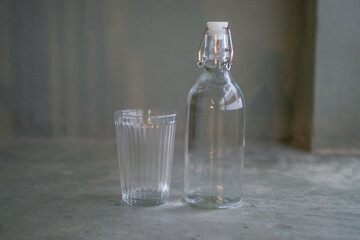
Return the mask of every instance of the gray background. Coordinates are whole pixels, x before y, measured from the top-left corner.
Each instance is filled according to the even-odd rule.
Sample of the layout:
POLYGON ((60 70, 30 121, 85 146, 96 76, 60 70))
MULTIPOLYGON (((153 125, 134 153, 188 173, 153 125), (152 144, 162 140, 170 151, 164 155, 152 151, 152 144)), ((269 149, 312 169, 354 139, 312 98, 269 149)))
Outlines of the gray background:
POLYGON ((182 138, 184 131, 186 95, 200 73, 195 64, 199 45, 207 20, 228 20, 232 29, 235 52, 232 71, 234 78, 244 93, 247 106, 247 139, 290 142, 305 149, 360 148, 359 117, 360 85, 359 14, 360 4, 357 0, 339 1, 287 1, 283 0, 253 1, 249 0, 235 1, 55 1, 39 0, 35 1, 0 0, 0 137, 32 136, 36 137, 114 138, 113 113, 117 109, 150 107, 174 109, 178 112, 177 138, 182 138))
POLYGON ((317 13, 318 17, 315 60, 316 72, 315 70, 314 93, 313 140, 312 145, 314 149, 328 148, 328 146, 338 146, 349 149, 360 149, 360 13, 360 1, 338 1, 334 0, 330 1, 322 0, 318 2, 317 13))
POLYGON ((9 239, 172 239, 292 239, 358 239, 360 232, 360 173, 359 154, 311 154, 274 143, 247 144, 244 177, 244 200, 242 207, 226 211, 206 211, 194 209, 181 203, 183 191, 183 144, 185 101, 188 91, 201 72, 195 66, 199 43, 208 20, 228 20, 232 29, 235 52, 232 73, 245 95, 247 107, 247 140, 286 142, 304 149, 327 153, 360 149, 360 0, 282 0, 196 1, 124 1, 90 0, 72 1, 35 0, 31 1, 0 0, 0 184, 0 238, 9 239), (153 107, 175 109, 179 114, 174 159, 171 196, 167 204, 154 208, 131 208, 121 204, 114 137, 113 112, 117 109, 132 108, 153 107))

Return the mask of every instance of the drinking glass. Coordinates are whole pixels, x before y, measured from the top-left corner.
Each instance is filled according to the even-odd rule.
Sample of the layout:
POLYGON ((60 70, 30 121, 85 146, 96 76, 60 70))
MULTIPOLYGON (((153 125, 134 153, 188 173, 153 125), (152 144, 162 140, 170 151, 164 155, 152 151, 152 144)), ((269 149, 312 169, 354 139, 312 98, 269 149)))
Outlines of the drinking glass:
POLYGON ((121 188, 123 201, 131 205, 156 205, 163 204, 169 196, 174 145, 174 141, 176 126, 176 112, 165 110, 151 109, 147 110, 135 109, 116 111, 114 114, 120 173, 121 188))

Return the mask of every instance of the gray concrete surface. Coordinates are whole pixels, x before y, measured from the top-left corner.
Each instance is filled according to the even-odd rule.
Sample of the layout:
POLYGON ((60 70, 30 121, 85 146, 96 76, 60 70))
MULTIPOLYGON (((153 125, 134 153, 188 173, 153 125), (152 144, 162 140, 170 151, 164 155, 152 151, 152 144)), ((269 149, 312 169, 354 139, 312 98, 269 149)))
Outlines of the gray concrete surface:
POLYGON ((46 140, 0 140, 0 239, 8 240, 15 239, 88 239, 187 239, 191 240, 228 239, 360 239, 360 154, 334 155, 312 155, 284 146, 265 144, 248 144, 245 168, 245 196, 243 204, 239 207, 225 210, 199 210, 186 205, 181 201, 183 182, 183 157, 181 144, 177 144, 174 162, 171 197, 170 201, 164 205, 155 207, 131 207, 123 204, 120 200, 120 193, 116 149, 114 141, 46 140))

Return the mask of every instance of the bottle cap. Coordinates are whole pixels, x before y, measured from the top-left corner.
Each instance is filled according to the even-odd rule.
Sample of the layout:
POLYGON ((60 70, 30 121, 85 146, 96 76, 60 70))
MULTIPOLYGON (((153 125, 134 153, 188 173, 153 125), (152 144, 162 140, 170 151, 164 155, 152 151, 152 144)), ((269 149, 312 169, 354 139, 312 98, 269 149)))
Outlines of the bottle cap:
POLYGON ((214 22, 207 22, 207 26, 210 32, 225 32, 225 31, 228 26, 228 22, 216 22, 212 21, 214 22))

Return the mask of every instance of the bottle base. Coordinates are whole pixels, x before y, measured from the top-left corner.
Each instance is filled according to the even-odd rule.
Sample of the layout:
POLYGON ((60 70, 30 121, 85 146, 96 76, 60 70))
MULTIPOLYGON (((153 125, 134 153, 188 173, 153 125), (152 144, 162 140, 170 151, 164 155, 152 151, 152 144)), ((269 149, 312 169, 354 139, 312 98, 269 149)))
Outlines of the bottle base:
POLYGON ((197 208, 215 209, 228 208, 237 206, 242 202, 242 198, 241 196, 233 197, 217 196, 197 195, 191 195, 185 194, 184 196, 184 200, 190 205, 197 208))

